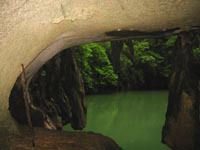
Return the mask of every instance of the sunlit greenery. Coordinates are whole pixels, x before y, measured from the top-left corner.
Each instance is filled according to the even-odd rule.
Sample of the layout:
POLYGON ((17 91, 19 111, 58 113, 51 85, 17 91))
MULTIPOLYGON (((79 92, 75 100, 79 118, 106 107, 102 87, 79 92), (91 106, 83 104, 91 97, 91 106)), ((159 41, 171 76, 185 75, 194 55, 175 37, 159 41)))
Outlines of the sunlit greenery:
MULTIPOLYGON (((120 55, 120 70, 118 74, 115 74, 113 68, 111 58, 112 58, 111 47, 111 42, 96 43, 92 43, 80 46, 77 49, 77 60, 80 67, 83 78, 85 85, 86 91, 90 93, 95 93, 107 90, 113 90, 120 89, 124 90, 141 89, 164 89, 168 88, 168 82, 171 71, 172 55, 173 52, 176 47, 175 44, 176 44, 177 36, 175 35, 168 38, 148 39, 143 39, 133 40, 134 56, 129 52, 129 47, 124 43, 123 49, 120 55)), ((195 58, 199 59, 200 55, 200 48, 194 48, 193 50, 195 58)))
POLYGON ((114 73, 113 68, 110 62, 106 53, 106 49, 101 45, 96 43, 90 43, 92 44, 88 44, 80 46, 77 52, 77 60, 79 65, 81 69, 82 76, 84 81, 86 90, 92 92, 98 92, 103 90, 106 88, 113 88, 117 86, 118 78, 119 77, 115 74, 114 73))

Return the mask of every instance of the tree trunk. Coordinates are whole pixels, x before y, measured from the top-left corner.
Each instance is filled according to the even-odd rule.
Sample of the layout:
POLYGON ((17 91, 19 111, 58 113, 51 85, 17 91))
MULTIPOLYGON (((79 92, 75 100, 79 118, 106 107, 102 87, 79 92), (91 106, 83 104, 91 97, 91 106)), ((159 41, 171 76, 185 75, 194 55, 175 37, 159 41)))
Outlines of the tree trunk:
POLYGON ((123 41, 119 40, 120 41, 111 41, 111 62, 113 66, 114 72, 119 75, 120 71, 120 55, 123 49, 123 41))
POLYGON ((200 138, 199 133, 199 101, 200 97, 199 92, 199 78, 195 66, 192 51, 192 33, 187 32, 183 32, 178 36, 177 43, 177 47, 174 53, 173 69, 169 89, 169 94, 168 107, 166 115, 166 120, 165 125, 163 128, 162 139, 163 143, 167 144, 170 147, 175 150, 196 150, 200 148, 199 139, 200 138))
POLYGON ((129 40, 124 40, 124 43, 128 46, 129 52, 131 54, 128 55, 130 60, 131 60, 132 64, 133 63, 135 51, 134 50, 134 43, 132 39, 127 39, 129 40))

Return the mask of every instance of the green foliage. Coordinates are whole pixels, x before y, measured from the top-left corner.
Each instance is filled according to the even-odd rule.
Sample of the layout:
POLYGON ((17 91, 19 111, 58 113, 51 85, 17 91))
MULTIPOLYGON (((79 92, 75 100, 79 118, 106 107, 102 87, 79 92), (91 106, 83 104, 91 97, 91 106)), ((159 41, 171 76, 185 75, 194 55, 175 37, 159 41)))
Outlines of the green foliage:
POLYGON ((200 48, 198 47, 199 48, 194 48, 193 50, 193 54, 196 60, 197 58, 197 61, 200 57, 200 48))
POLYGON ((130 89, 139 88, 140 86, 140 85, 144 84, 144 73, 142 69, 138 68, 136 69, 133 63, 124 53, 122 53, 120 59, 120 85, 122 89, 128 89, 132 88, 130 89))
POLYGON ((148 40, 149 39, 145 39, 141 41, 135 41, 134 48, 136 52, 136 54, 140 53, 140 54, 144 52, 144 51, 149 49, 150 48, 150 44, 148 40))
POLYGON ((92 74, 92 70, 90 65, 88 61, 89 60, 92 58, 92 51, 91 49, 87 49, 87 45, 83 45, 85 46, 80 46, 80 49, 78 49, 76 54, 77 58, 77 60, 78 64, 81 69, 81 73, 83 78, 86 89, 92 89, 93 87, 93 82, 94 82, 92 78, 91 79, 92 74))
POLYGON ((108 88, 110 87, 115 88, 117 85, 118 80, 118 76, 115 74, 114 73, 113 68, 110 62, 106 53, 106 50, 104 46, 106 46, 106 44, 91 43, 89 44, 88 44, 80 46, 77 52, 77 60, 79 65, 81 69, 81 71, 85 85, 86 91, 95 92, 97 92, 103 90, 104 88, 108 88))
MULTIPOLYGON (((111 42, 93 43, 80 46, 77 52, 77 58, 81 71, 84 80, 86 91, 93 92, 91 93, 102 91, 108 89, 116 89, 118 86, 122 89, 144 89, 163 88, 167 88, 168 84, 168 80, 171 70, 171 63, 172 51, 175 45, 178 36, 172 36, 168 38, 152 39, 134 40, 134 56, 131 56, 128 45, 124 44, 123 50, 120 56, 120 73, 117 75, 114 73, 112 65, 109 59, 112 59, 111 52, 111 42)), ((200 49, 196 48, 194 51, 195 56, 200 56, 200 49)))
POLYGON ((164 59, 161 55, 150 50, 146 51, 141 57, 140 55, 140 60, 142 64, 146 64, 150 66, 151 67, 156 67, 161 64, 164 60, 164 59))
POLYGON ((128 47, 126 46, 125 45, 124 50, 121 56, 121 60, 120 65, 121 63, 120 69, 121 67, 120 78, 121 82, 127 86, 131 89, 142 89, 147 88, 146 85, 149 88, 159 88, 159 86, 161 86, 161 88, 167 87, 167 80, 169 76, 171 70, 171 66, 165 57, 168 57, 168 53, 162 52, 167 50, 165 49, 159 49, 164 47, 165 41, 163 41, 159 39, 145 39, 143 40, 134 40, 134 50, 135 52, 134 57, 134 61, 129 61, 131 57, 127 55, 128 53, 128 47), (164 85, 159 85, 160 81, 156 81, 158 80, 162 80, 164 85))
POLYGON ((177 39, 177 35, 175 35, 168 38, 168 39, 164 44, 164 46, 169 48, 170 47, 176 46, 175 45, 177 39))
POLYGON ((147 64, 152 67, 154 67, 158 66, 158 64, 162 63, 164 59, 160 54, 153 51, 150 46, 151 46, 150 40, 146 39, 145 39, 141 41, 135 41, 134 50, 135 48, 135 58, 137 62, 138 63, 147 64))
POLYGON ((101 46, 105 48, 107 50, 108 48, 109 50, 111 46, 111 42, 104 42, 100 44, 102 45, 101 46))

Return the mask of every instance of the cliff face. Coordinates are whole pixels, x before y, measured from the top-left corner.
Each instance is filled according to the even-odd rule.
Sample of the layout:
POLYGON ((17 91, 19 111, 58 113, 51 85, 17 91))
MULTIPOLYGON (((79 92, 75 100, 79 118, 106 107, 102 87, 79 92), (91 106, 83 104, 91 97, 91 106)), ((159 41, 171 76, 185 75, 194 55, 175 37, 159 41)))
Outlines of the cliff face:
POLYGON ((30 1, 24 0, 2 0, 0 3, 0 72, 0 128, 1 135, 19 131, 17 125, 10 116, 8 109, 8 98, 12 88, 17 78, 21 72, 21 64, 25 64, 27 77, 29 80, 41 66, 56 54, 66 48, 83 43, 94 41, 99 41, 109 39, 119 38, 129 36, 139 36, 156 35, 153 33, 159 33, 173 29, 172 32, 177 32, 181 30, 188 30, 195 26, 200 26, 199 10, 200 2, 199 0, 168 0, 164 1, 160 0, 144 0, 140 1, 136 0, 129 1, 113 0, 109 1, 105 0, 92 0, 94 1, 86 0, 62 0, 58 1, 50 0, 28 0, 30 1))

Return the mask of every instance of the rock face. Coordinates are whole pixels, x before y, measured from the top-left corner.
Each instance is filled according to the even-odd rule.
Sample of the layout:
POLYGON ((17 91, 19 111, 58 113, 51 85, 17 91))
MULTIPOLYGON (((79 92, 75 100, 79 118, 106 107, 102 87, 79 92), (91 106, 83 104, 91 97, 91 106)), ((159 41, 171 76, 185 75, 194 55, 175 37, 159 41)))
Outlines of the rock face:
POLYGON ((5 150, 28 150, 32 149, 39 150, 121 150, 121 149, 113 140, 108 137, 90 132, 65 132, 51 131, 38 128, 35 128, 35 146, 34 148, 32 146, 31 137, 29 134, 28 130, 24 130, 24 132, 20 134, 11 134, 5 138, 8 139, 2 144, 1 140, 6 137, 4 137, 0 136, 0 141, 1 145, 0 149, 5 150))
POLYGON ((192 44, 193 39, 192 38, 193 34, 188 32, 184 32, 178 36, 177 45, 176 49, 174 51, 173 70, 170 83, 169 92, 168 111, 167 109, 166 120, 165 125, 163 129, 163 142, 174 150, 195 150, 200 149, 200 134, 199 105, 200 100, 199 89, 199 69, 195 63, 192 52, 192 44))
MULTIPOLYGON (((72 128, 82 130, 86 125, 86 113, 85 94, 84 87, 81 75, 75 59, 74 49, 68 49, 55 56, 54 58, 47 62, 33 78, 28 89, 29 89, 29 95, 31 103, 30 106, 30 113, 32 121, 33 126, 44 126, 49 129, 61 129, 65 124, 71 123, 72 128)), ((9 99, 9 109, 12 115, 19 123, 23 124, 27 124, 27 118, 26 114, 21 80, 20 76, 16 82, 11 92, 9 99)))

